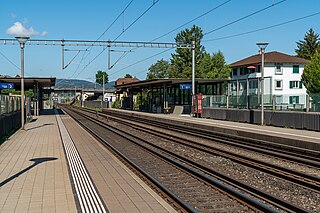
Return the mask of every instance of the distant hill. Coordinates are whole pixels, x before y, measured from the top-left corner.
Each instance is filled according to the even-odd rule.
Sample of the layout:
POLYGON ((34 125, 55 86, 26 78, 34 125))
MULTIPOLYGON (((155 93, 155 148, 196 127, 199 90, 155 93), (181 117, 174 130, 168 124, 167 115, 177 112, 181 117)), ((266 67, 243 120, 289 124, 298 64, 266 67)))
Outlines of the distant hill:
MULTIPOLYGON (((96 88, 99 89, 103 86, 97 83, 96 84, 92 82, 84 80, 74 79, 56 79, 56 83, 55 88, 73 88, 76 86, 77 88, 81 88, 82 86, 86 89, 92 89, 96 88)), ((115 89, 115 81, 112 81, 105 84, 105 89, 115 89)))

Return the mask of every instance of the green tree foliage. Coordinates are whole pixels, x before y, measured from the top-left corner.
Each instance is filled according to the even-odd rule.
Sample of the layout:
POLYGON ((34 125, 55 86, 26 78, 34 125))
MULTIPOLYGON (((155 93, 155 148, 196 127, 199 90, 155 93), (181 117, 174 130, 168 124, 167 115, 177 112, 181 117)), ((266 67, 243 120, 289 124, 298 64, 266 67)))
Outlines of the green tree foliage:
POLYGON ((313 100, 313 103, 317 105, 317 110, 319 110, 320 94, 320 53, 316 52, 311 58, 311 61, 305 67, 302 76, 302 81, 307 90, 308 93, 313 100))
POLYGON ((202 78, 213 79, 227 79, 230 75, 231 68, 227 65, 223 53, 219 51, 210 56, 209 52, 204 54, 199 66, 199 74, 196 74, 202 78))
POLYGON ((298 57, 304 58, 310 60, 313 55, 316 51, 320 52, 319 34, 315 33, 312 28, 305 34, 304 40, 298 40, 300 41, 295 43, 297 43, 297 49, 295 49, 295 53, 296 52, 298 57))
MULTIPOLYGON (((191 44, 194 39, 196 41, 195 58, 196 65, 195 70, 195 74, 196 78, 221 79, 225 79, 229 77, 231 69, 227 64, 224 57, 223 53, 219 51, 211 55, 205 51, 205 48, 201 44, 201 40, 203 36, 202 29, 194 25, 191 29, 186 29, 178 33, 175 39, 177 43, 187 44, 191 44)), ((192 78, 192 52, 188 49, 177 49, 176 53, 172 54, 170 62, 162 59, 157 61, 156 63, 150 66, 149 71, 147 75, 147 79, 162 78, 192 78)))
MULTIPOLYGON (((10 89, 4 89, 0 91, 2 92, 0 93, 7 94, 20 95, 21 93, 21 91, 20 90, 10 89)), ((25 90, 24 94, 25 94, 26 97, 34 97, 34 93, 32 89, 28 89, 30 90, 25 90)))
MULTIPOLYGON (((171 65, 169 72, 169 77, 172 78, 191 78, 192 74, 192 53, 190 49, 180 48, 181 49, 176 49, 176 53, 172 54, 171 65)), ((195 49, 195 59, 196 65, 200 65, 199 64, 205 52, 205 48, 201 45, 201 40, 203 37, 203 33, 201 28, 197 26, 194 25, 191 29, 186 29, 177 34, 176 38, 175 36, 175 40, 177 43, 186 44, 192 44, 192 41, 195 41, 196 48, 195 49)), ((198 76, 196 74, 196 77, 200 77, 198 72, 200 71, 196 70, 196 73, 198 73, 198 76)), ((199 66, 196 66, 196 69, 200 69, 199 68, 199 66)))
POLYGON ((103 76, 104 74, 105 82, 106 83, 108 83, 108 74, 104 71, 99 71, 101 70, 97 71, 96 76, 96 82, 99 84, 103 84, 103 76))
POLYGON ((132 75, 128 74, 127 74, 123 77, 126 78, 133 78, 132 75))
POLYGON ((169 77, 169 73, 170 63, 167 61, 163 59, 159 60, 154 64, 151 65, 148 70, 149 70, 148 74, 147 75, 147 79, 165 78, 167 78, 169 77))

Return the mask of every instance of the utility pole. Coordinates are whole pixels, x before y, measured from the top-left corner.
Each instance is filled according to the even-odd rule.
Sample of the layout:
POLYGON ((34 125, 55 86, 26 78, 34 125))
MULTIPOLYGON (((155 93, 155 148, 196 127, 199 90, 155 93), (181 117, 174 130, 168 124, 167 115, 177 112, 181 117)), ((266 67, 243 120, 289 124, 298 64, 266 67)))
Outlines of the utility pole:
POLYGON ((21 54, 21 129, 24 130, 25 117, 25 113, 24 108, 25 108, 24 91, 24 52, 25 44, 29 38, 30 37, 16 37, 16 38, 20 44, 21 54))
POLYGON ((192 107, 195 107, 194 98, 196 91, 195 86, 196 88, 195 83, 195 41, 192 41, 192 107))
POLYGON ((102 101, 104 102, 105 86, 105 74, 103 74, 103 92, 102 101))
POLYGON ((258 42, 260 43, 255 43, 259 46, 260 50, 260 53, 262 58, 261 59, 261 90, 261 125, 264 125, 264 64, 264 59, 265 49, 269 43, 265 42, 258 42))

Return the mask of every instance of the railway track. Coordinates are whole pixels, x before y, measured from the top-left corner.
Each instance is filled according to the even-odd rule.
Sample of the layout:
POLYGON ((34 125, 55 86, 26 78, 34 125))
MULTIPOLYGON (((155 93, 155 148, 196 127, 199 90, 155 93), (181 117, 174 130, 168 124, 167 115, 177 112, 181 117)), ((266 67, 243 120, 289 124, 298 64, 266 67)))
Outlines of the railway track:
MULTIPOLYGON (((307 210, 302 208, 259 190, 251 186, 240 181, 235 180, 232 178, 215 171, 213 169, 195 161, 173 152, 160 146, 155 145, 134 135, 126 133, 126 130, 122 131, 109 126, 107 127, 107 124, 99 122, 92 117, 98 116, 90 110, 81 111, 81 112, 77 111, 74 116, 83 116, 90 120, 97 125, 103 126, 103 128, 112 128, 116 131, 121 135, 130 135, 126 137, 128 137, 132 140, 138 140, 141 142, 135 142, 152 149, 157 153, 163 153, 164 156, 169 156, 168 158, 172 160, 175 159, 180 164, 192 169, 196 171, 203 176, 213 180, 217 181, 228 188, 232 189, 233 193, 236 192, 243 196, 240 200, 245 200, 247 199, 252 201, 253 200, 262 205, 263 208, 267 207, 267 209, 258 209, 261 211, 275 211, 302 212, 307 210), (89 112, 91 115, 89 116, 89 112)), ((248 205, 248 201, 245 202, 245 204, 240 204, 241 202, 237 201, 237 205, 245 207, 245 209, 252 209, 257 208, 257 206, 251 207, 253 206, 248 205)), ((198 206, 195 203, 187 199, 186 198, 186 202, 192 206, 198 206)), ((165 138, 164 134, 157 132, 157 137, 165 138)), ((150 135, 151 133, 155 134, 155 130, 148 130, 150 135)), ((181 140, 179 143, 184 143, 185 146, 187 146, 186 141, 181 140)), ((202 147, 192 147, 195 149, 205 149, 202 147)), ((237 159, 233 156, 231 157, 234 162, 237 159)), ((166 138, 167 140, 173 140, 172 135, 170 138, 166 138)), ((178 143, 178 137, 175 138, 175 143, 178 143)), ((129 124, 132 128, 137 124, 129 124)), ((208 197, 204 193, 201 197, 208 197)), ((199 150, 204 152, 208 152, 208 150, 199 150)), ((208 207, 201 210, 207 211, 208 207)), ((175 185, 182 185, 185 181, 181 183, 175 185)), ((209 207, 211 205, 205 204, 203 205, 209 207)), ((232 194, 227 196, 236 196, 232 194)), ((211 154, 217 155, 216 152, 211 154)), ((141 127, 142 129, 146 129, 145 127, 141 127)), ((258 163, 255 167, 259 167, 258 163)), ((268 167, 263 169, 268 170, 268 167)), ((190 141, 189 141, 189 143, 195 143, 190 141)), ((207 149, 211 149, 208 146, 207 149)), ((128 125, 128 122, 125 124, 128 125)), ((105 122, 109 122, 105 120, 105 122)))

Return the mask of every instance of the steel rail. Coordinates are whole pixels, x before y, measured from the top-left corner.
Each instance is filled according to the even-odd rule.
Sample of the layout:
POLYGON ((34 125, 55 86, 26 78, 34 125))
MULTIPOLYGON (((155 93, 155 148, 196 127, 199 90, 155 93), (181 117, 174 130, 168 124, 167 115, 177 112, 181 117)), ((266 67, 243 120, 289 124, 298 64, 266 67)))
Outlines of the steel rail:
POLYGON ((108 148, 110 149, 119 156, 126 162, 140 173, 150 181, 156 186, 158 187, 167 194, 170 198, 176 202, 188 212, 198 212, 195 209, 183 200, 173 193, 166 187, 157 180, 150 175, 140 167, 132 161, 119 151, 107 141, 103 138, 95 133, 92 129, 84 124, 78 119, 73 115, 70 113, 70 109, 63 108, 64 111, 69 112, 68 114, 78 123, 97 139, 101 142, 108 148))
MULTIPOLYGON (((121 132, 121 136, 125 138, 124 134, 130 135, 132 137, 142 141, 159 149, 170 154, 171 155, 182 160, 182 161, 187 162, 190 164, 196 165, 196 167, 206 171, 218 178, 216 179, 222 179, 226 182, 230 183, 231 182, 234 186, 237 185, 237 187, 243 189, 249 193, 254 195, 260 198, 266 199, 269 203, 276 204, 277 207, 288 209, 291 211, 298 212, 296 211, 302 212, 306 212, 306 210, 302 209, 299 207, 266 193, 252 187, 251 186, 241 182, 233 179, 227 176, 201 165, 186 158, 180 156, 174 153, 164 149, 163 148, 153 144, 149 143, 149 142, 138 137, 128 133, 125 131, 115 128, 116 130, 121 132)), ((111 131, 115 131, 109 129, 112 127, 108 127, 107 124, 101 122, 96 120, 89 116, 82 113, 81 114, 91 120, 95 123, 101 126, 105 126, 105 128, 107 128, 111 131)), ((245 194, 245 197, 240 197, 243 199, 247 199, 245 194)), ((241 192, 240 195, 236 194, 236 196, 241 196, 241 192)), ((196 170, 192 168, 194 171, 196 170)), ((235 190, 238 193, 240 193, 239 192, 235 190)), ((235 192, 231 192, 229 193, 233 193, 235 192)), ((251 199, 253 198, 247 197, 251 199)), ((233 190, 235 189, 230 188, 233 190)))
POLYGON ((306 174, 305 173, 283 167, 259 160, 231 152, 218 148, 214 147, 214 148, 208 145, 197 142, 193 140, 172 135, 168 136, 168 135, 160 131, 153 129, 146 130, 147 127, 137 126, 137 124, 129 123, 127 119, 125 120, 119 120, 119 118, 111 118, 119 122, 128 125, 132 128, 160 137, 165 138, 174 142, 188 146, 193 148, 213 155, 217 155, 234 161, 241 164, 272 175, 286 180, 305 187, 318 192, 320 191, 320 178, 318 177, 306 174))
MULTIPOLYGON (((149 119, 143 118, 139 118, 139 122, 148 124, 148 125, 152 124, 154 126, 168 129, 174 131, 192 136, 210 140, 224 144, 226 144, 263 153, 277 157, 304 164, 318 168, 320 168, 320 157, 313 157, 316 155, 320 156, 320 152, 311 150, 303 150, 300 148, 283 145, 276 144, 271 142, 253 139, 237 136, 232 135, 219 132, 207 131, 203 129, 187 127, 188 128, 170 123, 165 123, 149 119), (285 149, 277 148, 273 148, 269 146, 275 146, 282 147, 285 149), (308 155, 306 153, 311 153, 312 157, 308 155), (305 154, 300 154, 300 152, 306 152, 305 154), (283 150, 290 148, 290 151, 283 150), (215 138, 211 137, 215 135, 215 138), (264 145, 258 145, 260 144, 266 144, 264 145), (291 151, 296 151, 296 153, 291 151)), ((134 120, 135 118, 132 119, 128 116, 116 114, 115 117, 122 117, 122 118, 134 120)), ((111 114, 101 113, 109 116, 111 114)))

